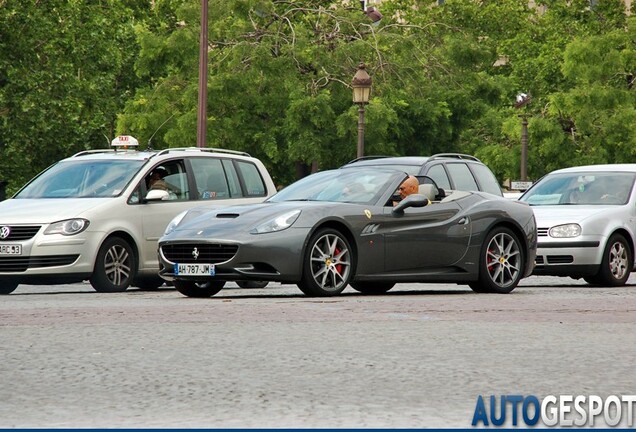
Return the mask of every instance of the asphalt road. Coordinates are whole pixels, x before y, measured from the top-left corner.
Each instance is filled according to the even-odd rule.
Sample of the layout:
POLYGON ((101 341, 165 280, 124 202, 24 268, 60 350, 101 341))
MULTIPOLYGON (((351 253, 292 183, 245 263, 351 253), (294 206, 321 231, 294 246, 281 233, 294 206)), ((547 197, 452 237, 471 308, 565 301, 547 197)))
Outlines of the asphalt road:
POLYGON ((264 289, 241 289, 232 285, 211 299, 188 299, 168 287, 152 292, 134 290, 116 294, 98 294, 87 284, 42 287, 22 286, 0 300, 0 428, 379 428, 470 427, 478 396, 498 395, 636 395, 636 276, 623 288, 594 288, 568 278, 530 277, 510 295, 479 295, 457 285, 403 284, 383 296, 366 296, 349 289, 337 298, 307 298, 295 286, 274 284, 264 289))

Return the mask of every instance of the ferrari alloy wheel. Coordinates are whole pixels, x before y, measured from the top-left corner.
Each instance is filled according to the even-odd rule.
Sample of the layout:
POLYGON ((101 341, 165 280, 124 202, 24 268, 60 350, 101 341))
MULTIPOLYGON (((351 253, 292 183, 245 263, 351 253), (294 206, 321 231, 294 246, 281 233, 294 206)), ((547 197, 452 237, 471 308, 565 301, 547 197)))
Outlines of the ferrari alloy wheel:
POLYGON ((365 294, 382 294, 387 292, 394 287, 395 283, 391 282, 353 282, 349 285, 353 288, 359 292, 365 294))
POLYGON ((18 284, 19 283, 11 282, 0 282, 0 295, 6 295, 11 293, 17 288, 18 284))
POLYGON ((224 281, 197 282, 193 281, 175 280, 174 283, 176 290, 185 296, 199 298, 208 298, 218 293, 224 287, 225 283, 224 281))
POLYGON ((310 238, 304 260, 302 280, 297 286, 308 296, 331 296, 340 294, 346 287, 352 275, 353 254, 349 243, 342 233, 333 229, 325 228, 319 230, 310 238))
POLYGON ((513 232, 507 228, 501 227, 496 227, 487 234, 481 254, 479 268, 479 277, 478 282, 471 283, 470 286, 475 292, 498 293, 509 293, 516 287, 523 276, 524 272, 524 254, 521 243, 513 232))
POLYGON ((604 286, 621 286, 625 284, 630 275, 632 269, 633 253, 628 243, 623 235, 619 234, 613 234, 610 238, 605 249, 599 272, 591 279, 599 285, 604 286))
POLYGON ((106 240, 102 245, 97 255, 94 271, 90 279, 90 283, 97 292, 123 292, 129 287, 135 276, 136 272, 136 260, 132 249, 128 242, 121 238, 117 237, 113 237, 106 240))

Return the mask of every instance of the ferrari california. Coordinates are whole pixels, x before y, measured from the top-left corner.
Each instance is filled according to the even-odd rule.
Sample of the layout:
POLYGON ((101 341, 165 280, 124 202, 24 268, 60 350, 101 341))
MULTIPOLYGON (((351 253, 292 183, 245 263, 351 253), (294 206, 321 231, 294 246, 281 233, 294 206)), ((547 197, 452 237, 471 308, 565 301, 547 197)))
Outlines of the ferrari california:
POLYGON ((468 285, 476 292, 509 293, 533 270, 537 241, 536 223, 532 209, 526 204, 483 192, 448 191, 438 188, 430 178, 421 178, 419 192, 400 199, 395 195, 400 185, 408 176, 405 172, 392 169, 360 168, 319 172, 297 181, 262 203, 214 209, 194 209, 178 215, 169 225, 159 241, 160 276, 171 282, 181 294, 191 297, 209 297, 219 292, 227 281, 245 280, 293 283, 307 296, 331 296, 340 294, 348 285, 362 293, 383 294, 399 282, 432 282, 468 285))

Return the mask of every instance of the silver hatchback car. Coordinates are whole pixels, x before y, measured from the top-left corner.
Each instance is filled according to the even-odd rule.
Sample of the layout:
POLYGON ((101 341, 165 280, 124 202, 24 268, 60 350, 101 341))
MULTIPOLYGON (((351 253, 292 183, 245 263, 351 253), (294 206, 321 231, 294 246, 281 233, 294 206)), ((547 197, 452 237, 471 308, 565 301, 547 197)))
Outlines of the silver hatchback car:
POLYGON ((260 202, 276 192, 274 184, 262 162, 246 153, 210 148, 174 148, 157 151, 137 151, 135 138, 124 136, 113 140, 114 149, 84 151, 55 163, 33 179, 11 198, 0 203, 0 294, 10 294, 19 284, 68 283, 89 280, 95 290, 101 292, 125 291, 130 285, 152 290, 164 282, 158 275, 157 241, 170 221, 181 212, 203 204, 222 206, 260 202))
POLYGON ((624 285, 634 269, 634 254, 636 238, 636 195, 633 190, 636 174, 636 164, 614 164, 572 167, 551 172, 535 183, 520 199, 532 206, 537 221, 538 233, 538 248, 534 275, 568 276, 574 278, 582 278, 592 285, 613 286, 624 285))

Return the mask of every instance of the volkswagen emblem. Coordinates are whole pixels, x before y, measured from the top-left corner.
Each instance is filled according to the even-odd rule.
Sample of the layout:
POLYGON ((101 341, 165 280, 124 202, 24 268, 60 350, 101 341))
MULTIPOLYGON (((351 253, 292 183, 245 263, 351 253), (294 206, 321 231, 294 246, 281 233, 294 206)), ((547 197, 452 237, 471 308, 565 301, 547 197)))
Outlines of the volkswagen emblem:
POLYGON ((10 228, 7 226, 4 226, 0 227, 0 239, 4 239, 8 238, 11 232, 10 228))
POLYGON ((195 247, 192 252, 192 255, 195 260, 197 260, 199 256, 200 253, 199 252, 197 248, 195 247))

